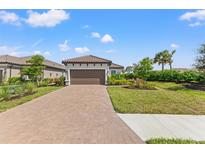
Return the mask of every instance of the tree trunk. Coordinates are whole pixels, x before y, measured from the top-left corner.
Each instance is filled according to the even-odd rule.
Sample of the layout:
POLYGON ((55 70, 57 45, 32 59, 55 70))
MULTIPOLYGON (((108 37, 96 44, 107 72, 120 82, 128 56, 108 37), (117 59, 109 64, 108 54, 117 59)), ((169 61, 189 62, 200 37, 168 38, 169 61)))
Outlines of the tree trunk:
POLYGON ((164 71, 164 63, 162 63, 162 71, 164 71))
POLYGON ((172 70, 172 63, 168 64, 170 65, 170 70, 172 70))

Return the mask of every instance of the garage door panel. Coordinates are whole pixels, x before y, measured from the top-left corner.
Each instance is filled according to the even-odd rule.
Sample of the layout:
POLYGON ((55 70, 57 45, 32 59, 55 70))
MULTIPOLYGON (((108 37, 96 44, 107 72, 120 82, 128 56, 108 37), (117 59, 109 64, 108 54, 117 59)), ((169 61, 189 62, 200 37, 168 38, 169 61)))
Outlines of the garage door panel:
POLYGON ((71 84, 100 84, 104 85, 105 83, 105 70, 71 70, 70 72, 71 80, 71 84))

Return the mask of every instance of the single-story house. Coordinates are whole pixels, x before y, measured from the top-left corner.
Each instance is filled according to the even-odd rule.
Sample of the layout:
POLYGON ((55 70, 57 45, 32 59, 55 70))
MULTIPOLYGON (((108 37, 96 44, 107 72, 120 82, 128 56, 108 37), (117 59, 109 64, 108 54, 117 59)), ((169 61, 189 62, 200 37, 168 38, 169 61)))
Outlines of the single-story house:
POLYGON ((112 74, 118 74, 123 72, 124 68, 123 66, 116 64, 112 63, 112 61, 102 58, 91 55, 86 55, 88 56, 83 56, 69 59, 65 60, 62 61, 66 68, 67 78, 67 83, 68 85, 77 84, 99 84, 103 85, 107 84, 107 77, 112 74))
MULTIPOLYGON (((6 80, 11 77, 17 77, 21 75, 21 69, 24 67, 29 65, 29 64, 25 62, 32 57, 31 56, 25 57, 18 57, 7 55, 4 55, 0 56, 0 82, 3 82, 1 81, 6 80)), ((60 64, 46 59, 44 62, 44 65, 45 67, 43 71, 43 78, 57 78, 63 75, 65 75, 65 66, 60 64)))

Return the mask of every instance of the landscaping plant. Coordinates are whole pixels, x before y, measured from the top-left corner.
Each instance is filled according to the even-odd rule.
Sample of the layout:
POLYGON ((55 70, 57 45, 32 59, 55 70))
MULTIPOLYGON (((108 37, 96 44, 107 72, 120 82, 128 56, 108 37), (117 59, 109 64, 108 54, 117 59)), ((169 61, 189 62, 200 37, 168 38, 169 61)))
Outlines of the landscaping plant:
POLYGON ((153 68, 153 60, 148 57, 147 57, 143 59, 137 64, 134 64, 134 72, 137 77, 142 79, 146 79, 149 73, 153 68))
POLYGON ((18 85, 22 83, 23 81, 24 80, 20 77, 13 77, 9 78, 7 82, 8 82, 9 85, 14 84, 14 85, 18 85))
POLYGON ((35 55, 31 57, 32 58, 26 61, 29 65, 29 66, 23 68, 22 71, 22 75, 27 75, 31 81, 35 82, 39 83, 38 82, 41 77, 43 73, 44 65, 43 67, 44 57, 40 55, 35 55))
POLYGON ((7 100, 11 98, 10 89, 9 91, 9 86, 2 86, 0 90, 0 96, 1 100, 7 100))
POLYGON ((142 89, 151 90, 155 90, 154 84, 150 83, 149 83, 146 81, 142 79, 135 79, 137 80, 132 80, 129 82, 129 86, 126 88, 137 89, 142 89))
POLYGON ((35 84, 31 82, 27 82, 29 83, 24 84, 24 86, 23 86, 25 94, 29 95, 34 93, 35 84))

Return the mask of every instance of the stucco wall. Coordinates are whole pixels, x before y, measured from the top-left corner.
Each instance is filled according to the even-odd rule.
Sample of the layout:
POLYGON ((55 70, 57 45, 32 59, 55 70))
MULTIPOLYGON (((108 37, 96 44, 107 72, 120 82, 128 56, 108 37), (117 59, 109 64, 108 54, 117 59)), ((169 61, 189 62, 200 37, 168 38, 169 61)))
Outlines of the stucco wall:
POLYGON ((111 75, 112 70, 116 71, 116 74, 121 74, 123 71, 123 69, 109 69, 109 75, 111 75))
POLYGON ((52 68, 45 68, 43 72, 44 73, 43 77, 46 78, 58 78, 62 76, 63 74, 64 76, 64 71, 62 70, 60 70, 52 68))
MULTIPOLYGON (((20 72, 21 74, 20 68, 11 68, 11 77, 20 77, 21 76, 20 72)), ((10 76, 10 68, 7 68, 7 80, 10 76)))
POLYGON ((2 72, 2 80, 5 80, 7 77, 6 73, 7 71, 6 72, 7 68, 7 65, 5 64, 0 64, 0 69, 2 72))
POLYGON ((20 75, 20 67, 16 66, 14 66, 11 68, 6 64, 1 64, 0 66, 0 70, 4 71, 3 72, 2 75, 3 73, 3 80, 7 80, 10 76, 11 73, 11 77, 19 77, 20 75))

